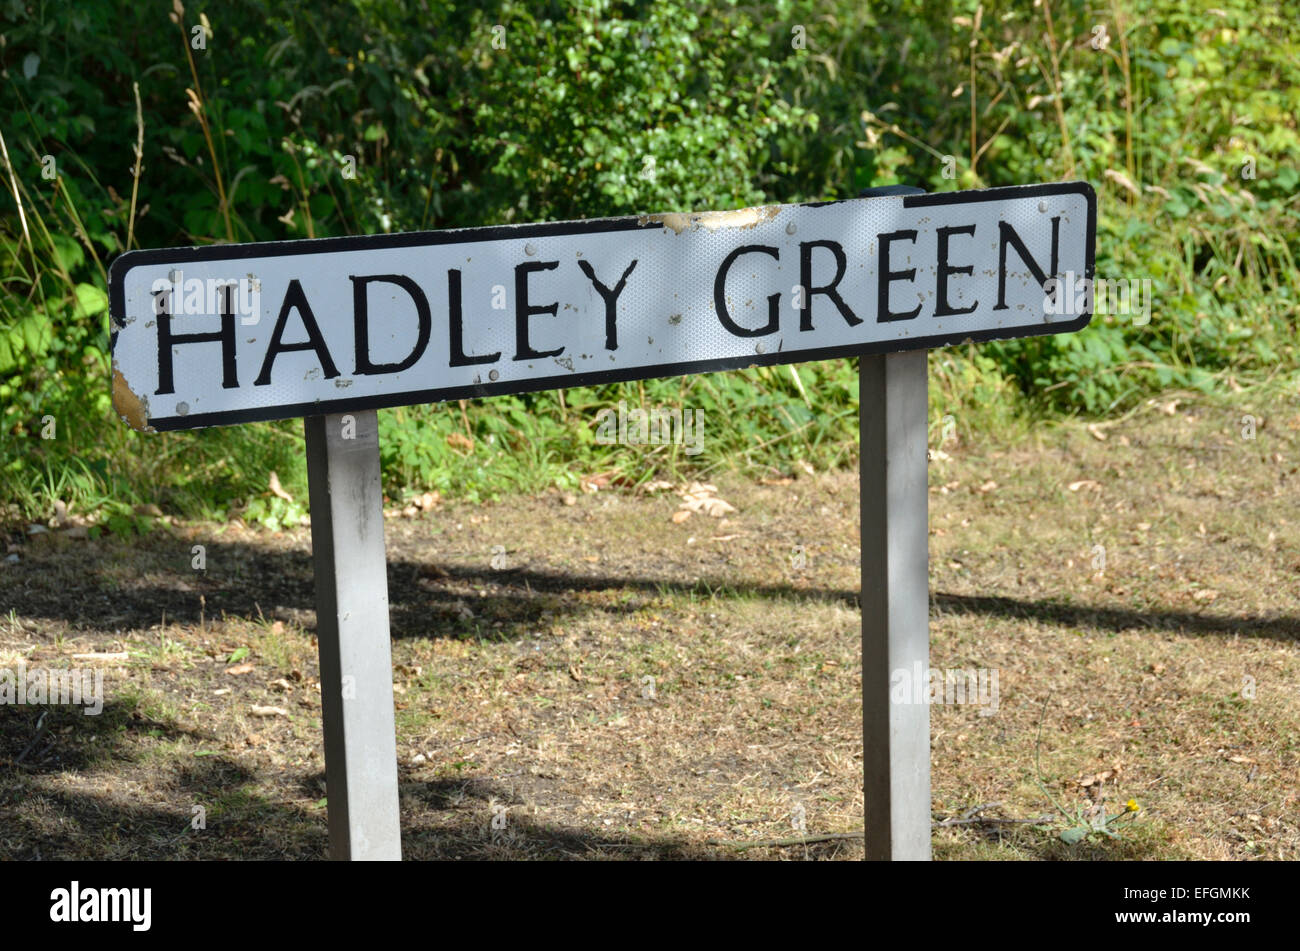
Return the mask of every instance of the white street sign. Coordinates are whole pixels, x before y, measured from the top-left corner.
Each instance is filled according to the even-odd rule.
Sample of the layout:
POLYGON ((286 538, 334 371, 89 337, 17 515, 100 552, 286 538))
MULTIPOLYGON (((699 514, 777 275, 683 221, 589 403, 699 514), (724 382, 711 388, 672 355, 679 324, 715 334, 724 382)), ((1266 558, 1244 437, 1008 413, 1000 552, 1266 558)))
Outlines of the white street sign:
POLYGON ((1075 331, 1087 325, 1093 308, 1072 306, 1074 278, 1093 278, 1096 194, 1088 183, 1076 182, 951 193, 882 197, 693 214, 673 214, 391 235, 131 252, 118 257, 111 270, 114 405, 135 429, 173 430, 825 358, 937 347, 965 341, 1075 331), (1071 293, 1054 306, 1043 286, 1055 275, 1071 293))

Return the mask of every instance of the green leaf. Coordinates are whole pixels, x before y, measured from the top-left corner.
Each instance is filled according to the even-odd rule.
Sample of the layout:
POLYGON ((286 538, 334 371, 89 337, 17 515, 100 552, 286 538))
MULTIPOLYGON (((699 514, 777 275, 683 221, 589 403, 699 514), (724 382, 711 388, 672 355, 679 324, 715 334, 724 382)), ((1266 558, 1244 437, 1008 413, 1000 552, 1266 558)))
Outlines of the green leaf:
POLYGON ((1088 835, 1091 830, 1086 826, 1077 826, 1060 833, 1060 839, 1068 845, 1074 845, 1083 840, 1088 835))
POLYGON ((84 263, 85 259, 84 252, 79 242, 72 238, 61 234, 53 234, 51 238, 56 258, 61 268, 69 272, 84 263))
POLYGON ((75 286, 75 293, 78 304, 85 316, 93 317, 107 309, 108 303, 107 295, 97 287, 84 283, 80 283, 75 286))

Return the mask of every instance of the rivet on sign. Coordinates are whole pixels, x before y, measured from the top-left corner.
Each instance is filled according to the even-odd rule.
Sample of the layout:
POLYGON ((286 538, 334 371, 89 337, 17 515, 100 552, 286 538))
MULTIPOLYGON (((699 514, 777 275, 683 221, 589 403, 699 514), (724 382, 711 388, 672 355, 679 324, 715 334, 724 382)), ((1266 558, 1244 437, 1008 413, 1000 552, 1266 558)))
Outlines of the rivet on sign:
POLYGON ((489 378, 491 381, 495 381, 499 379, 499 370, 494 369, 489 372, 489 378))
POLYGON ((1040 201, 1038 207, 1039 213, 1047 213, 1048 209, 1047 203, 1044 201, 1040 201))
POLYGON ((176 407, 177 414, 182 416, 187 415, 189 411, 189 407, 187 402, 179 402, 176 407))
POLYGON ((756 353, 761 354, 765 352, 765 345, 761 342, 757 342, 755 348, 756 353))
POLYGON ((525 254, 531 256, 536 254, 537 252, 535 245, 531 243, 525 244, 525 254))
POLYGON ((789 222, 786 227, 786 233, 790 235, 794 235, 797 231, 797 227, 794 222, 789 222))

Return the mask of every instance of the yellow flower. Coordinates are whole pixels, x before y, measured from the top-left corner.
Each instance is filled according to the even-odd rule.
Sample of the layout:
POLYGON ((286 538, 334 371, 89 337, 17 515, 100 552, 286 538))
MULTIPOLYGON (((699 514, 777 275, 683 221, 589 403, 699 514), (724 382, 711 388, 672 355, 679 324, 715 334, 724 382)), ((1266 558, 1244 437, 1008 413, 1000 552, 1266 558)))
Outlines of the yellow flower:
POLYGON ((1140 810, 1140 806, 1135 799, 1129 799, 1126 804, 1126 810, 1130 812, 1137 812, 1140 810))

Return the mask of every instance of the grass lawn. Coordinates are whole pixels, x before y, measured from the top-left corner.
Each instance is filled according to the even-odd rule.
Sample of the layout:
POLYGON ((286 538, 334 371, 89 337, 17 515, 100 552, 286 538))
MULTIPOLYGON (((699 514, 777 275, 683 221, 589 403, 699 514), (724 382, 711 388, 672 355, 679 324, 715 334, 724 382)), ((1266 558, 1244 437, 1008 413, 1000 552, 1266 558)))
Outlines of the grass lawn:
MULTIPOLYGON (((856 473, 796 473, 762 483, 719 475, 716 494, 736 511, 673 520, 682 500, 673 491, 545 493, 478 506, 452 502, 387 521, 404 854, 410 858, 861 858, 862 813, 856 473), (764 845, 794 837, 800 816, 813 843, 764 845)), ((1296 784, 1300 767, 1300 531, 1300 400, 1252 391, 1220 400, 1171 393, 1110 424, 1047 424, 942 444, 930 465, 932 666, 997 670, 1000 702, 991 716, 968 704, 932 708, 933 812, 936 859, 1295 858, 1300 855, 1296 784), (1120 834, 1067 844, 1060 834, 1099 811, 1117 815, 1131 799, 1140 807, 1111 825, 1120 834), (1255 416, 1254 438, 1243 438, 1243 415, 1255 416)), ((20 560, 0 567, 0 668, 104 666, 104 713, 93 717, 67 707, 0 707, 0 858, 320 858, 326 853, 325 796, 308 529, 272 534, 233 524, 173 524, 142 538, 11 537, 20 560), (204 545, 207 570, 194 570, 192 545, 204 545), (199 806, 207 828, 191 828, 199 806)))

